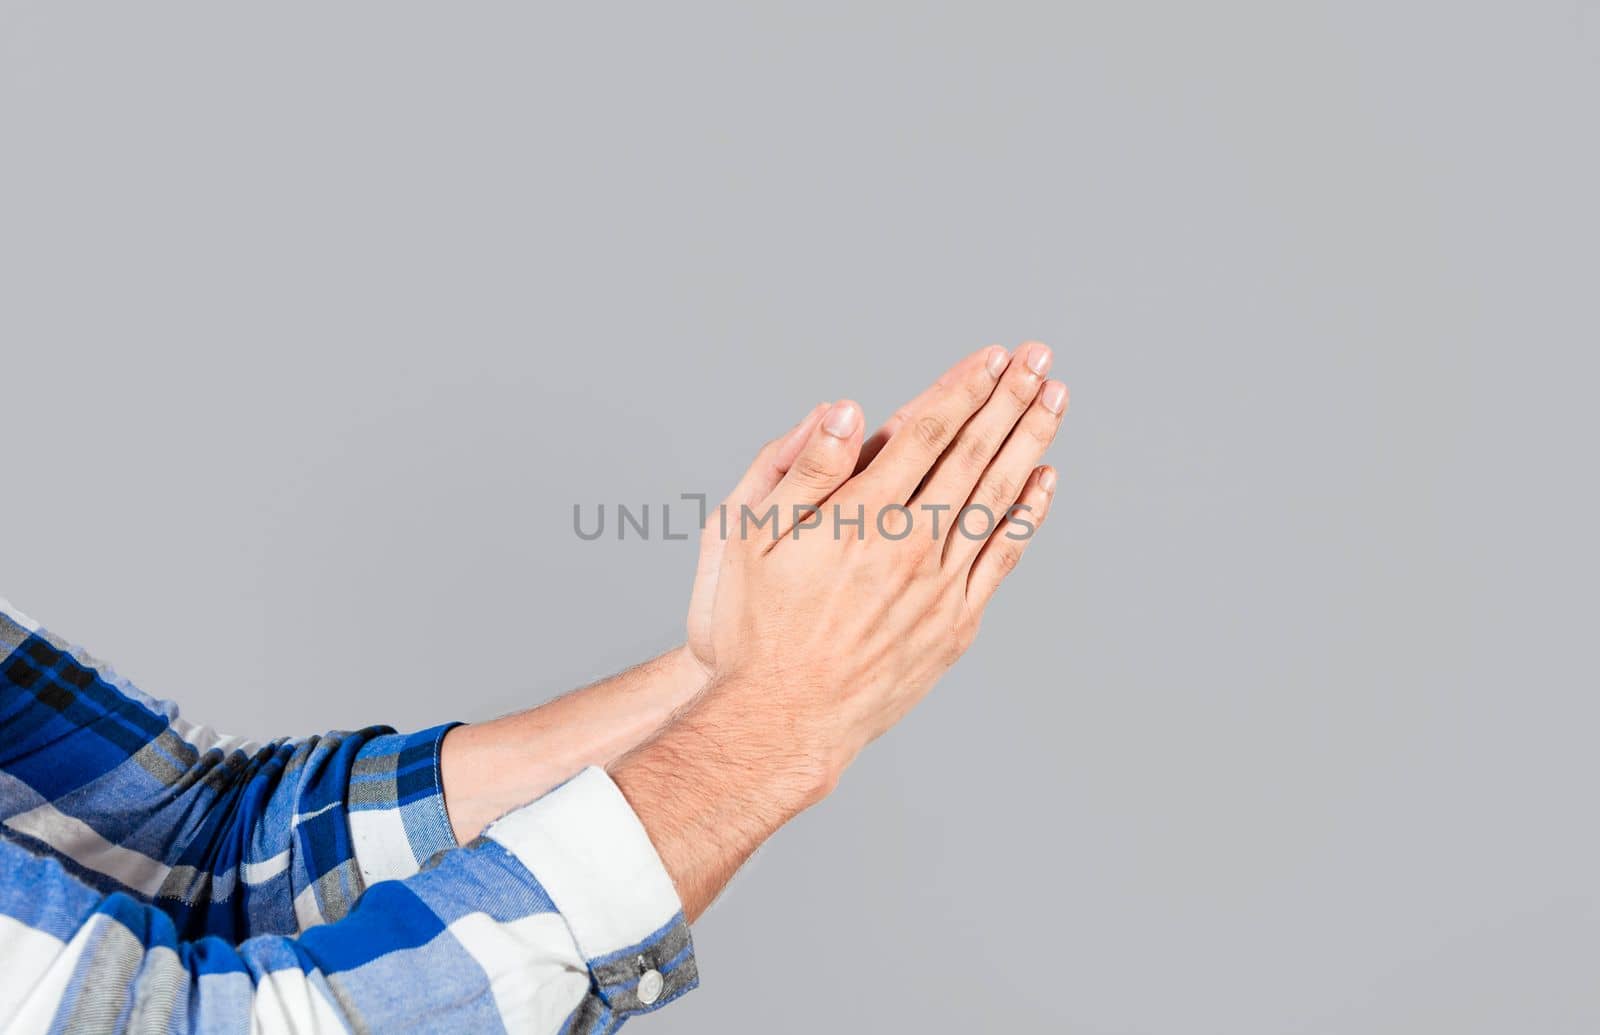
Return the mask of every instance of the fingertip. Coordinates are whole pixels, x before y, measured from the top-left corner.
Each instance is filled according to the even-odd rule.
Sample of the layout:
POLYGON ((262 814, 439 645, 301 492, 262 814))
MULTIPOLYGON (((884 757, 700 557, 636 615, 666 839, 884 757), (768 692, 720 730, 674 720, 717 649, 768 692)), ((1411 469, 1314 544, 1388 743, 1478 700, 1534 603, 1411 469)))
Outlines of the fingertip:
POLYGON ((1047 494, 1053 494, 1057 483, 1057 474, 1054 468, 1045 465, 1038 468, 1037 479, 1040 489, 1047 494))
POLYGON ((852 400, 844 399, 832 404, 822 422, 823 431, 838 439, 848 439, 859 431, 862 425, 862 412, 860 406, 852 400))
POLYGON ((828 408, 829 403, 825 401, 816 404, 810 409, 795 430, 798 432, 808 429, 815 421, 828 408))
POLYGON ((1066 384, 1058 380, 1049 380, 1044 386, 1040 394, 1040 402, 1054 415, 1059 416, 1063 414, 1069 405, 1069 391, 1066 384))
POLYGON ((804 444, 822 414, 826 411, 828 404, 824 402, 814 406, 795 428, 782 439, 779 446, 777 460, 780 466, 786 467, 792 461, 804 444))
POLYGON ((1003 347, 996 344, 988 347, 986 351, 985 365, 987 371, 991 377, 998 378, 1004 371, 1009 361, 1009 352, 1003 347))
POLYGON ((1026 366, 1035 374, 1042 377, 1048 372, 1054 357, 1050 347, 1041 342, 1031 341, 1023 343, 1017 351, 1024 359, 1026 366))

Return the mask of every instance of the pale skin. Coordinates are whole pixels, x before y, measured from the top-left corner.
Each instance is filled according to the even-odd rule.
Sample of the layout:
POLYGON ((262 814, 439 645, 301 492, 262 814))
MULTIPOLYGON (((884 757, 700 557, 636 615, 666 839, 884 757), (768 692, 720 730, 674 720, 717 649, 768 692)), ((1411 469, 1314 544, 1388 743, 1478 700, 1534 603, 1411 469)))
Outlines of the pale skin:
POLYGON ((708 521, 688 617, 686 644, 654 660, 526 713, 452 731, 444 742, 442 765, 447 805, 458 839, 465 842, 506 811, 538 796, 584 765, 604 765, 633 806, 675 883, 688 919, 696 920, 754 849, 791 818, 828 795, 861 749, 903 717, 974 640, 987 604, 1032 540, 1001 520, 987 537, 954 533, 953 516, 970 503, 1000 515, 1021 506, 1034 528, 1044 523, 1057 475, 1040 461, 1068 405, 1066 385, 1046 378, 1052 354, 1040 343, 1026 343, 1012 353, 994 345, 965 358, 866 440, 860 407, 848 400, 814 408, 790 433, 766 445, 726 502, 734 514, 743 503, 762 511, 776 503, 787 527, 809 506, 872 515, 889 506, 942 509, 937 537, 924 526, 899 540, 872 521, 838 538, 823 529, 722 538, 717 520, 708 521))
MULTIPOLYGON (((441 751, 441 771, 449 815, 458 842, 467 843, 495 818, 538 797, 587 765, 607 766, 652 735, 707 685, 710 668, 710 619, 723 543, 716 535, 704 535, 688 617, 686 643, 639 665, 531 710, 482 723, 458 727, 447 735, 441 751)), ((787 435, 766 445, 729 499, 753 503, 776 487, 827 407, 821 403, 787 435)))

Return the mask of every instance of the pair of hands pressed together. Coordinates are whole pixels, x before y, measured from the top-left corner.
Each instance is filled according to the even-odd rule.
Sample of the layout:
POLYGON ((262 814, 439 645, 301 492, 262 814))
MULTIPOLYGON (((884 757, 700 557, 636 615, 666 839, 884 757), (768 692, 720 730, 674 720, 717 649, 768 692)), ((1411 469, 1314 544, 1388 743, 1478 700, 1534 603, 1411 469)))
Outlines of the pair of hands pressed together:
POLYGON ((697 917, 755 847, 786 821, 827 794, 859 750, 902 718, 972 642, 989 599, 1031 540, 1018 529, 1043 523, 1055 486, 1055 472, 1037 464, 1057 431, 1068 400, 1065 384, 1045 379, 1052 356, 1046 346, 1029 342, 1012 353, 993 345, 961 360, 868 439, 853 401, 817 407, 789 433, 765 446, 722 507, 708 516, 688 618, 688 641, 682 649, 525 714, 453 731, 445 742, 444 779, 452 821, 463 840, 501 813, 588 764, 604 764, 642 821, 676 886, 689 919, 697 917), (742 527, 743 508, 762 516, 776 507, 778 526, 742 527), (957 517, 969 505, 982 505, 995 520, 976 518, 957 530, 957 517))
POLYGON ((1050 350, 1030 343, 1013 355, 995 346, 964 359, 869 439, 856 403, 821 405, 759 457, 705 531, 684 647, 518 716, 400 736, 383 727, 246 747, 185 720, 0 603, 0 696, 12 725, 1 753, 0 932, 20 949, 0 956, 0 1018, 30 1027, 414 1029, 607 1030, 692 988, 699 977, 688 929, 756 847, 793 816, 829 793, 858 751, 904 716, 972 641, 987 603, 1048 511, 1055 475, 1038 464, 1065 411, 1066 386, 1045 379, 1050 350), (410 969, 431 979, 396 983, 410 969))

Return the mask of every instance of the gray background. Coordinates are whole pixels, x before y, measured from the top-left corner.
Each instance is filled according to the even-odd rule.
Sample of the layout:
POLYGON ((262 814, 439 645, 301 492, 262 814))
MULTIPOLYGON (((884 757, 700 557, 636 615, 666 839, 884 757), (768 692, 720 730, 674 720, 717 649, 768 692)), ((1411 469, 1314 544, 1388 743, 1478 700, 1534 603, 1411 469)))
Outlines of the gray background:
POLYGON ((532 704, 675 643, 694 565, 691 543, 577 542, 570 505, 725 491, 756 446, 821 399, 853 394, 875 422, 965 350, 1035 336, 1054 343, 1075 404, 1053 458, 1064 475, 1055 517, 992 609, 979 644, 913 716, 860 760, 836 796, 777 836, 696 929, 705 987, 639 1031, 1592 1032, 1600 1025, 1600 831, 1595 817, 1594 474, 1600 155, 1600 6, 1589 2, 829 6, 542 10, 508 4, 73 4, 0 2, 0 407, 5 424, 0 593, 207 722, 254 735, 483 717, 532 704))

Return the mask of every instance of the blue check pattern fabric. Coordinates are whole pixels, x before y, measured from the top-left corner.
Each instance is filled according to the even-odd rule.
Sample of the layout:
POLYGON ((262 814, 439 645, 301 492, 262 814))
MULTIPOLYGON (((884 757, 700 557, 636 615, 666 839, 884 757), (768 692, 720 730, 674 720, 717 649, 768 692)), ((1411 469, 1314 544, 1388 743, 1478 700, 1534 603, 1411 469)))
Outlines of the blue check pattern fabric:
POLYGON ((0 1030, 28 1032, 127 1031, 338 1031, 609 1032, 637 1013, 658 1008, 698 984, 692 944, 674 889, 638 819, 604 771, 591 769, 495 823, 470 845, 455 844, 439 778, 439 749, 449 725, 407 735, 382 727, 261 743, 224 736, 183 719, 174 705, 147 696, 97 661, 0 601, 0 1030))

